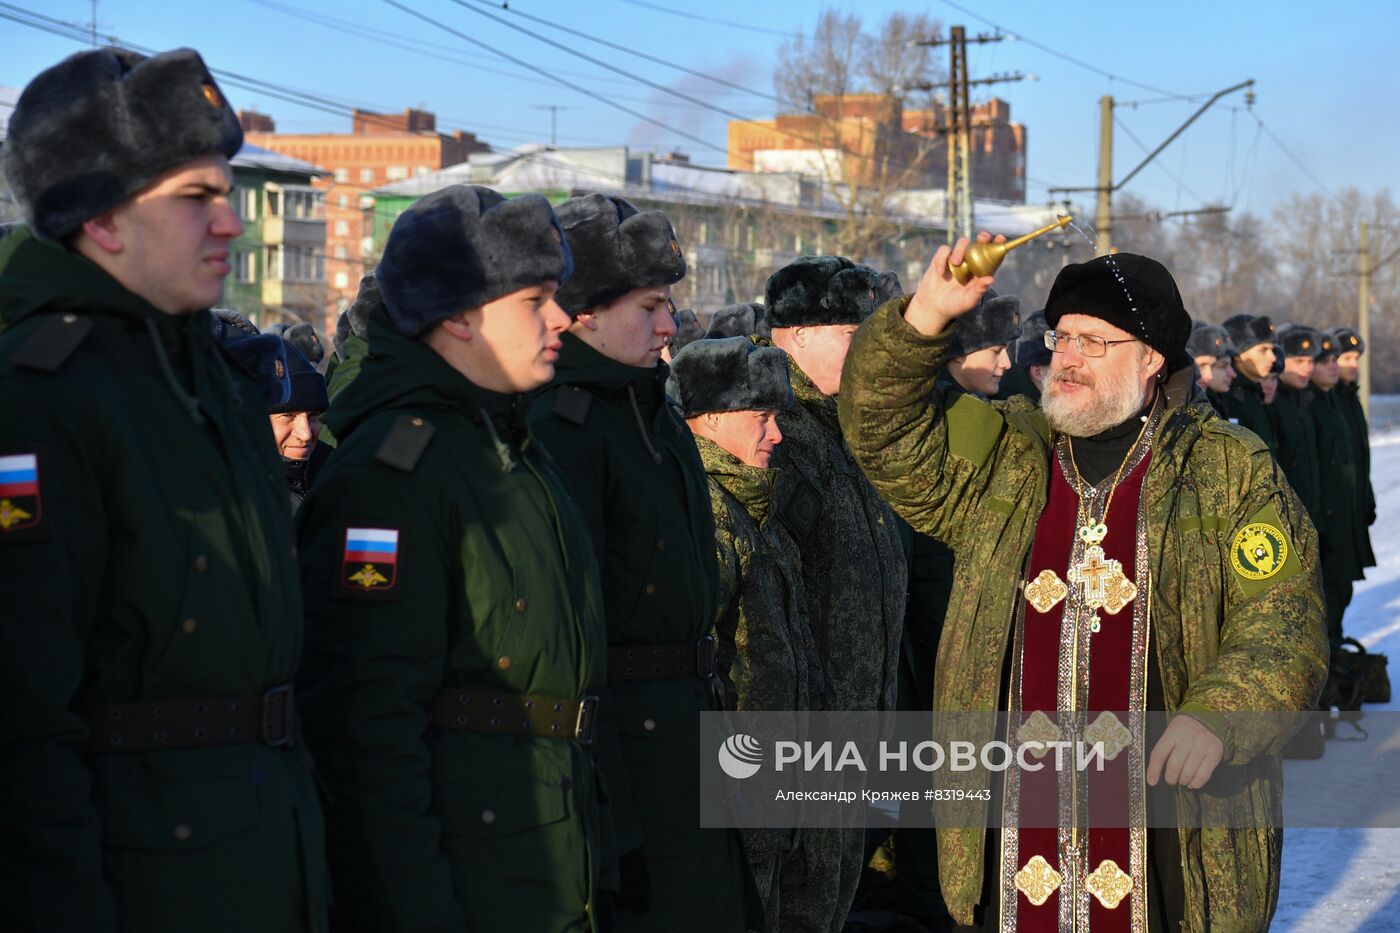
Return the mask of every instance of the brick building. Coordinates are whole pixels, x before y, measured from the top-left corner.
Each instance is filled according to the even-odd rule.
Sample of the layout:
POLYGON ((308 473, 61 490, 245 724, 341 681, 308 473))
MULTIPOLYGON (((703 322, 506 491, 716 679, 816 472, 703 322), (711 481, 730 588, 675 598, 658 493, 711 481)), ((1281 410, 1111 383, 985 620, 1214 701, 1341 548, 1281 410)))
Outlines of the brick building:
POLYGON ((373 201, 364 196, 374 188, 465 162, 470 154, 491 150, 473 134, 456 131, 450 136, 437 131, 434 113, 408 108, 402 114, 383 114, 354 110, 351 133, 297 134, 277 133, 271 117, 246 110, 240 113, 248 143, 301 159, 327 170, 329 174, 315 184, 326 191, 326 245, 325 268, 327 299, 323 327, 333 333, 337 313, 353 301, 366 263, 372 219, 365 216, 373 201))
MULTIPOLYGON (((812 114, 781 114, 767 121, 733 121, 729 122, 728 167, 744 171, 794 171, 823 177, 829 183, 885 186, 894 189, 922 189, 946 185, 947 165, 944 127, 948 124, 946 107, 906 111, 900 98, 876 94, 852 94, 841 97, 818 96, 812 114)), ((996 98, 973 107, 971 139, 973 197, 1023 204, 1026 193, 1026 128, 1010 120, 1010 104, 996 98)))

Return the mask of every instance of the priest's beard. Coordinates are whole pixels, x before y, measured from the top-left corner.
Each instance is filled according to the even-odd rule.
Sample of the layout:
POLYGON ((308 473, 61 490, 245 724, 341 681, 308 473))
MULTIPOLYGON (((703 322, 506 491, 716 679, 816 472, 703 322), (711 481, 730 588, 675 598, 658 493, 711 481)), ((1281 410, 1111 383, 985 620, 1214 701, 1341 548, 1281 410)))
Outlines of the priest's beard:
POLYGON ((1053 372, 1047 380, 1040 406, 1053 430, 1074 437, 1091 437, 1124 422, 1141 411, 1147 401, 1147 387, 1142 384, 1141 359, 1137 365, 1128 370, 1092 375, 1081 369, 1063 369, 1053 372), (1067 381, 1088 387, 1090 397, 1086 407, 1078 408, 1064 396, 1060 386, 1067 381))

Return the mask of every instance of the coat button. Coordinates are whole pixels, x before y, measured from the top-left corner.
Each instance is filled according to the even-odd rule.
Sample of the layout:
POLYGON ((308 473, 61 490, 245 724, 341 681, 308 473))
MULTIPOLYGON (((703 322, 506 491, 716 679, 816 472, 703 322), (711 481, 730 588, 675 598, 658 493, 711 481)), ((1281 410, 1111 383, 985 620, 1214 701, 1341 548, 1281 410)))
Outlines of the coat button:
POLYGON ((656 543, 657 550, 664 552, 666 548, 665 540, 658 539, 656 543))
POLYGON ((180 841, 188 841, 192 836, 192 832, 191 827, 187 824, 179 824, 174 829, 173 834, 176 839, 180 841))
POLYGON ((186 634, 193 634, 197 627, 197 621, 193 618, 186 618, 181 625, 182 631, 186 634))
POLYGON ((644 720, 643 727, 645 731, 654 731, 656 727, 656 723, 654 719, 649 718, 644 720))
POLYGON ((645 590, 646 595, 650 596, 655 595, 656 591, 656 585, 650 583, 646 585, 645 590))
POLYGON ((511 658, 505 655, 498 660, 498 667, 502 670, 509 669, 512 663, 511 658))
POLYGON ((514 606, 517 612, 523 612, 526 610, 528 603, 525 597, 521 596, 515 601, 514 606))
POLYGON ((422 417, 413 417, 410 422, 413 427, 422 427, 424 423, 422 417))
POLYGON ((495 822, 496 816, 492 810, 488 809, 482 812, 481 816, 482 822, 489 825, 495 822))
POLYGON ((206 556, 201 554, 195 558, 194 565, 197 572, 206 572, 208 565, 208 560, 206 556))

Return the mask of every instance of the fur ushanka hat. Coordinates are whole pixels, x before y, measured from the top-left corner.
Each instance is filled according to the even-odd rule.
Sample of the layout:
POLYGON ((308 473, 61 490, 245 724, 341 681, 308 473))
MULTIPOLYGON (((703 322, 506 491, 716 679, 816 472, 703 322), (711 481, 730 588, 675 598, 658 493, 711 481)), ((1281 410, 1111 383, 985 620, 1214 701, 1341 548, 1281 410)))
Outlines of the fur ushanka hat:
POLYGON ((874 311, 878 302, 880 284, 878 274, 874 270, 838 256, 806 256, 798 259, 774 273, 766 282, 766 318, 771 328, 860 324, 874 311))
POLYGON ((243 145, 243 133, 237 118, 199 54, 191 49, 179 49, 149 57, 125 49, 105 48, 77 53, 37 75, 23 91, 10 118, 0 166, 31 231, 43 240, 62 241, 78 230, 85 221, 110 211, 137 193, 162 173, 203 156, 221 154, 231 159, 243 145))
POLYGON ((1049 328, 1043 311, 1036 311, 1023 319, 1020 332, 1015 343, 1013 362, 1027 369, 1032 366, 1049 366, 1053 355, 1051 350, 1045 345, 1044 334, 1049 328))
POLYGON ((1304 325, 1285 324, 1277 328, 1276 334, 1281 351, 1276 354, 1279 358, 1302 357, 1317 358, 1323 351, 1324 335, 1315 329, 1304 325))
POLYGON ((573 269, 570 252, 550 203, 541 195, 527 194, 508 199, 491 189, 478 186, 454 185, 429 194, 411 206, 396 219, 374 277, 393 327, 406 336, 417 336, 445 318, 547 280, 566 283, 573 269))
POLYGON ((709 412, 784 410, 793 402, 787 353, 774 347, 759 347, 746 337, 736 336, 695 341, 683 349, 671 362, 667 394, 678 402, 686 419, 709 412))
POLYGON ((1010 295, 1003 296, 988 288, 973 310, 956 319, 948 349, 949 358, 962 357, 974 352, 994 346, 1010 346, 1020 333, 1019 297, 1010 295))
POLYGON ((706 334, 707 339, 738 336, 768 336, 768 330, 765 325, 766 315, 764 305, 756 302, 746 302, 726 306, 714 312, 706 334))
POLYGON ((1223 322, 1223 326, 1228 335, 1236 356, 1240 355, 1258 345, 1274 342, 1274 326, 1268 316, 1258 316, 1244 313, 1231 316, 1223 322))
POLYGON ((559 221, 574 259, 575 273, 566 285, 560 288, 556 298, 561 307, 572 316, 606 304, 634 289, 672 285, 686 275, 686 263, 668 217, 660 210, 640 211, 625 199, 599 194, 590 194, 568 199, 556 207, 559 221))

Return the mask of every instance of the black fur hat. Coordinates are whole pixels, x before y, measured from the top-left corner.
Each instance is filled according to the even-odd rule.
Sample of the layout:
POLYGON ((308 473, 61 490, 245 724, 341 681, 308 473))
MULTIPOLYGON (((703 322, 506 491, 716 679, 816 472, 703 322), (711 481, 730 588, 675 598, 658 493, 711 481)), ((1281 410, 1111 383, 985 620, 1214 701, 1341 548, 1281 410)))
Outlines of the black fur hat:
POLYGON ((1330 358, 1334 358, 1342 352, 1340 344, 1327 332, 1315 332, 1320 342, 1320 350, 1317 355, 1318 361, 1330 358))
POLYGON ((1179 363, 1190 333, 1191 322, 1171 273, 1159 262, 1137 254, 1117 253, 1062 267, 1053 284, 1044 309, 1049 328, 1055 328, 1064 314, 1085 314, 1105 321, 1132 335, 1162 354, 1170 369, 1179 363))
POLYGON ((1193 321, 1191 334, 1188 340, 1186 350, 1191 357, 1212 356, 1218 359, 1234 356, 1229 337, 1224 328, 1202 320, 1193 321))
POLYGON ((1013 296, 1001 296, 989 288, 983 295, 975 308, 957 319, 954 324, 948 350, 949 358, 962 357, 974 352, 994 346, 1010 346, 1020 333, 1019 297, 1013 296))
POLYGON ((1223 326, 1234 349, 1234 355, 1238 356, 1257 345, 1274 341, 1274 326, 1268 316, 1258 316, 1244 313, 1231 316, 1223 322, 1223 326))
POLYGON ((1315 358, 1323 352, 1323 334, 1313 328, 1304 325, 1284 324, 1278 327, 1276 334, 1280 351, 1275 354, 1280 358, 1303 356, 1315 358))
POLYGON ((124 49, 106 48, 77 53, 36 76, 23 91, 11 116, 0 166, 31 231, 40 238, 59 242, 78 230, 85 221, 111 210, 137 193, 161 173, 203 156, 221 154, 231 159, 244 142, 240 123, 197 51, 182 48, 150 57, 124 49))
POLYGON ((247 317, 231 309, 215 308, 211 311, 212 330, 214 337, 228 359, 254 381, 260 391, 264 405, 271 411, 288 401, 292 388, 289 372, 288 354, 295 351, 289 343, 276 335, 260 333, 258 329, 247 317))
POLYGON ((290 389, 287 399, 280 404, 268 407, 269 413, 313 412, 318 414, 324 412, 329 406, 325 379, 294 342, 283 336, 286 345, 285 352, 287 364, 287 373, 290 389))
POLYGON ((904 292, 896 272, 892 271, 877 272, 877 306, 882 305, 889 300, 903 296, 904 292))
POLYGON ((569 249, 550 203, 540 195, 528 194, 509 199, 486 187, 454 185, 424 196, 396 219, 374 276, 393 327, 406 336, 417 336, 443 319, 546 280, 567 281, 573 268, 569 249))
POLYGON ((684 417, 690 418, 703 413, 752 410, 784 410, 793 402, 787 353, 774 347, 759 347, 745 336, 697 340, 688 346, 671 361, 667 394, 679 403, 684 417))
POLYGON ((279 323, 268 328, 266 332, 277 334, 292 343, 311 364, 318 364, 324 357, 324 350, 314 326, 306 322, 300 322, 295 324, 279 323))
POLYGON ((657 210, 640 211, 625 199, 599 194, 590 194, 568 199, 558 206, 557 214, 567 242, 574 256, 575 274, 558 292, 555 300, 572 316, 606 304, 634 289, 671 285, 681 280, 686 274, 686 263, 670 222, 664 212, 657 210))
POLYGON ((1036 311, 1022 320, 1020 333, 1015 342, 1014 363, 1028 369, 1032 366, 1046 366, 1050 364, 1053 354, 1045 344, 1044 334, 1049 328, 1043 311, 1036 311))
POLYGON ((803 256, 774 273, 766 282, 766 317, 770 328, 861 324, 877 307, 879 292, 878 272, 838 256, 803 256))
POLYGON ((1273 345, 1275 353, 1273 363, 1270 370, 1270 375, 1278 375, 1284 371, 1284 360, 1285 358, 1282 346, 1276 342, 1273 345))
POLYGON ((1338 347, 1338 354, 1353 351, 1365 354, 1366 346, 1358 331, 1348 326, 1340 326, 1331 329, 1326 333, 1338 347))
POLYGON ((707 340, 724 337, 761 335, 766 316, 764 305, 756 302, 729 305, 719 309, 713 313, 706 335, 707 340))
POLYGON ((706 335, 704 330, 700 325, 697 317, 692 309, 687 308, 672 312, 676 325, 676 332, 666 341, 672 360, 686 346, 706 335))

